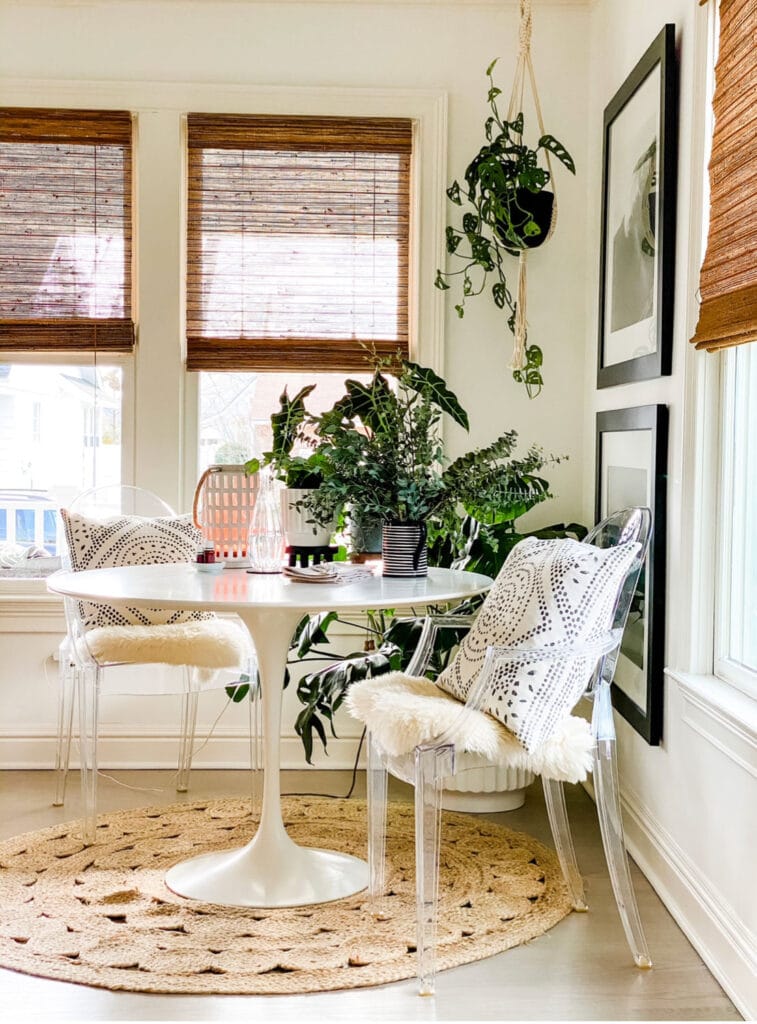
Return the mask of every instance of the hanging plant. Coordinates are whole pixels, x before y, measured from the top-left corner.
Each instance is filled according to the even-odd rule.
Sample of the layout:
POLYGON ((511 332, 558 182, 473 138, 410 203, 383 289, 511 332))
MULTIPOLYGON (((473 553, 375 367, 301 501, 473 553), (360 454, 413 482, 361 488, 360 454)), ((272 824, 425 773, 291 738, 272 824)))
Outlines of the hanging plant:
POLYGON ((484 129, 487 142, 466 169, 464 188, 455 180, 447 190, 447 197, 457 206, 469 205, 459 226, 449 225, 446 230, 446 249, 449 254, 463 261, 461 269, 447 271, 437 270, 435 286, 445 291, 450 288, 449 279, 462 276, 462 298, 455 308, 460 318, 464 316, 466 300, 485 291, 493 274, 495 279, 490 288, 495 305, 507 314, 507 325, 514 336, 512 367, 514 380, 525 385, 529 398, 538 395, 543 385, 541 370, 543 356, 539 346, 527 343, 525 305, 527 252, 545 242, 552 234, 556 221, 555 190, 546 188, 552 182, 551 155, 575 175, 575 164, 567 149, 554 136, 544 133, 530 58, 530 12, 527 3, 521 5, 521 46, 508 118, 501 117, 496 102, 502 91, 495 85, 492 73, 497 61, 493 60, 486 71, 489 82, 488 98, 491 114, 485 121, 484 129), (541 135, 534 149, 524 142, 524 116, 522 110, 513 115, 516 101, 522 103, 523 85, 526 67, 530 72, 541 135), (507 257, 518 257, 518 284, 514 294, 508 284, 507 257))

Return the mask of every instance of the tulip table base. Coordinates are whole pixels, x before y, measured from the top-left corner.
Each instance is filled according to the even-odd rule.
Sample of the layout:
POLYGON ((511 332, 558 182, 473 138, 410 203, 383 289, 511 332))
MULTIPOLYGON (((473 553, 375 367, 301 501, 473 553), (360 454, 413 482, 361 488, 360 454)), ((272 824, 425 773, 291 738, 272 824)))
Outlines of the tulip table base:
POLYGON ((228 852, 204 854, 178 864, 167 872, 165 883, 175 893, 193 899, 221 905, 268 908, 300 906, 331 901, 350 896, 366 888, 368 884, 368 867, 366 862, 350 855, 298 846, 284 832, 275 843, 268 837, 258 836, 246 847, 228 852))
POLYGON ((368 865, 352 855, 297 846, 287 834, 283 824, 280 805, 279 760, 282 684, 290 641, 303 612, 289 609, 246 608, 238 612, 249 629, 257 651, 263 711, 263 756, 264 772, 263 803, 260 824, 256 835, 245 847, 231 851, 205 854, 177 864, 166 874, 166 884, 175 893, 192 899, 224 905, 267 908, 297 906, 326 902, 349 896, 368 887, 368 865))

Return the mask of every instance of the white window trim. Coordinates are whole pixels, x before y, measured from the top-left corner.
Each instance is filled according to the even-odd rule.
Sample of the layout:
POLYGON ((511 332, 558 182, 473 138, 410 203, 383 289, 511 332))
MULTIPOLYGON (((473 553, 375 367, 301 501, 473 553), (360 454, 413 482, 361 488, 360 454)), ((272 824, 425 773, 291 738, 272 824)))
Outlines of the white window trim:
MULTIPOLYGON (((0 79, 0 105, 75 107, 130 110, 137 118, 134 171, 135 221, 133 300, 138 316, 138 340, 128 398, 125 381, 123 480, 157 491, 174 507, 190 509, 196 482, 197 414, 197 378, 184 371, 184 290, 186 169, 183 124, 186 112, 298 114, 309 115, 410 117, 415 123, 413 164, 411 173, 410 304, 409 331, 413 356, 443 374, 444 301, 428 268, 444 265, 445 190, 447 170, 447 93, 441 90, 278 87, 170 82, 67 81, 34 79, 0 79)), ((25 581, 23 593, 13 580, 11 594, 0 580, 0 601, 15 601, 35 588, 40 601, 48 602, 44 581, 25 581)), ((27 596, 21 604, 34 614, 34 597, 27 596)))
MULTIPOLYGON (((723 355, 698 352, 688 343, 685 354, 685 389, 683 419, 682 509, 692 513, 682 518, 682 569, 671 582, 668 599, 689 610, 685 629, 678 643, 667 674, 677 683, 685 701, 696 691, 698 706, 719 715, 727 702, 733 718, 735 708, 754 736, 757 706, 753 684, 746 688, 734 663, 725 664, 716 651, 716 598, 722 563, 720 545, 712 541, 720 536, 723 441, 723 355)), ((691 216, 686 281, 681 292, 689 298, 686 313, 687 338, 693 336, 699 316, 698 284, 703 252, 702 241, 706 227, 705 210, 708 181, 705 168, 708 161, 709 137, 706 114, 712 90, 712 55, 715 51, 716 18, 713 4, 698 9, 694 47, 693 121, 690 166, 702 168, 702 174, 692 174, 689 201, 691 216)))
MULTIPOLYGON (((718 489, 720 497, 720 520, 714 644, 714 675, 747 694, 757 699, 757 672, 731 656, 730 625, 735 605, 744 602, 744 561, 734 550, 734 537, 743 536, 743 524, 734 520, 730 510, 742 514, 735 500, 735 477, 740 442, 736 435, 734 419, 738 383, 735 373, 735 349, 722 355, 723 370, 720 394, 720 414, 723 425, 721 445, 720 485, 718 489)), ((742 408, 744 397, 742 393, 741 398, 742 408)))
MULTIPOLYGON (((121 479, 124 484, 134 483, 134 410, 135 372, 133 355, 124 353, 108 353, 101 356, 98 361, 102 365, 118 366, 122 371, 121 454, 121 479)), ((0 604, 10 603, 16 616, 25 609, 28 614, 42 613, 47 610, 51 602, 62 610, 62 598, 48 594, 45 578, 36 579, 4 577, 0 579, 0 604)), ((93 364, 92 354, 56 352, 14 352, 0 352, 0 362, 22 365, 55 364, 77 366, 89 366, 93 364)))

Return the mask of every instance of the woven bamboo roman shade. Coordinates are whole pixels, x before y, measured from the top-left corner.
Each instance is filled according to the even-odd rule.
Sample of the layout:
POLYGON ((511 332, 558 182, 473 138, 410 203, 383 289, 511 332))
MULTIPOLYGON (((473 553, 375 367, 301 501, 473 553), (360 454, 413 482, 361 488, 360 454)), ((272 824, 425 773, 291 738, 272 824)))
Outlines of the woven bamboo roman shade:
POLYGON ((134 345, 134 329, 131 311, 131 114, 121 111, 0 108, 0 350, 49 351, 130 351, 134 345))
POLYGON ((187 367, 191 370, 263 371, 296 368, 320 371, 365 369, 365 345, 385 354, 408 351, 408 259, 410 172, 412 121, 405 119, 376 119, 251 116, 190 114, 188 118, 188 170, 187 367))
POLYGON ((700 276, 701 307, 695 335, 691 340, 697 348, 711 351, 757 340, 757 100, 757 10, 754 0, 720 0, 719 9, 720 26, 719 51, 715 73, 716 85, 713 106, 715 124, 710 165, 710 221, 706 253, 700 276))

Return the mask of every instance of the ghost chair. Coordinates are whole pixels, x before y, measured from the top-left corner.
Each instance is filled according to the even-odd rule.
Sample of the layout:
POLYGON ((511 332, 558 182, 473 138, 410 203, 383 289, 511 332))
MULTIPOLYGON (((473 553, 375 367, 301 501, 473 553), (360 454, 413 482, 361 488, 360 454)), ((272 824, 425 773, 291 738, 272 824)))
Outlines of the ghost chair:
POLYGON ((490 763, 541 774, 554 843, 575 910, 587 909, 566 812, 562 783, 583 781, 592 769, 599 821, 613 892, 635 964, 641 968, 652 966, 632 886, 623 835, 610 690, 623 633, 651 536, 650 510, 636 507, 618 513, 599 524, 583 541, 526 539, 514 547, 449 667, 434 682, 424 676, 439 629, 460 628, 459 616, 428 617, 408 670, 354 684, 347 695, 347 709, 367 726, 368 738, 369 879, 376 914, 381 917, 385 886, 385 827, 388 772, 415 786, 417 935, 418 980, 421 994, 433 994, 435 981, 442 793, 446 779, 490 763), (594 703, 591 723, 570 713, 583 695, 594 703))
MULTIPOLYGON (((97 746, 99 701, 106 677, 117 677, 115 692, 181 695, 177 792, 187 791, 191 768, 199 692, 255 679, 255 658, 248 632, 237 618, 221 618, 211 613, 114 607, 65 597, 67 633, 59 648, 59 694, 55 805, 64 803, 71 748, 75 697, 79 705, 80 766, 85 840, 94 841, 97 792, 97 746)), ((201 536, 189 516, 176 516, 170 506, 149 491, 129 486, 109 486, 85 491, 61 512, 67 544, 63 562, 64 572, 106 567, 194 561, 201 536)))

